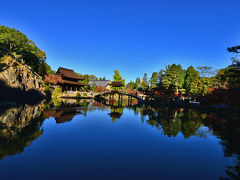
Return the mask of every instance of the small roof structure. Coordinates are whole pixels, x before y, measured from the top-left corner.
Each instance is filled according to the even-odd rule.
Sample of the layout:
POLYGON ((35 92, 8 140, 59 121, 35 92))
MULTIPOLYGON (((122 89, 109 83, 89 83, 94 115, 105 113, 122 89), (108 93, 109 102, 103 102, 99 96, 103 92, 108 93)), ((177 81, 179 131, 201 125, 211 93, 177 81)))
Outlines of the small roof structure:
POLYGON ((112 81, 112 82, 107 85, 109 85, 115 87, 119 87, 124 86, 122 82, 120 81, 112 81))
POLYGON ((59 67, 56 73, 56 74, 60 75, 64 78, 68 78, 80 80, 84 80, 84 78, 79 77, 72 69, 68 69, 61 67, 59 67))

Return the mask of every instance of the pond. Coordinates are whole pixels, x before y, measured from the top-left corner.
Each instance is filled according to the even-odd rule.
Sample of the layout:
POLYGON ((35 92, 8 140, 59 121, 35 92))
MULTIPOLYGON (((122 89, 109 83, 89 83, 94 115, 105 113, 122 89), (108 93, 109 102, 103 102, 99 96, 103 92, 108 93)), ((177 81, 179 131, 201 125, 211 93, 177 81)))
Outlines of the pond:
POLYGON ((76 101, 72 100, 64 100, 51 105, 42 103, 34 106, 24 105, 6 109, 0 111, 0 169, 1 179, 85 179, 105 179, 109 180, 124 179, 145 179, 149 180, 162 179, 240 179, 240 147, 239 143, 240 131, 240 124, 239 119, 231 120, 212 113, 205 113, 192 109, 159 107, 159 108, 131 106, 123 107, 116 105, 110 106, 91 100, 76 101))

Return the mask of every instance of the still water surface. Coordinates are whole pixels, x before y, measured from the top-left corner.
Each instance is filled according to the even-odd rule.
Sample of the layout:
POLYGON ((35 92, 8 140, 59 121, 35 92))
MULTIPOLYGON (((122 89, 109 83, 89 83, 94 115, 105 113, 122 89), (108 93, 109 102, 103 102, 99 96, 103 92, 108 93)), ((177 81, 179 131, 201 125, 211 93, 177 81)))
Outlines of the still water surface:
POLYGON ((218 179, 223 178, 236 179, 240 178, 239 171, 240 164, 239 151, 240 124, 238 120, 234 121, 220 117, 212 113, 208 114, 192 109, 178 109, 142 107, 113 107, 86 100, 78 102, 70 101, 61 102, 55 107, 44 104, 33 106, 27 105, 0 111, 0 179, 81 179, 85 180, 92 179, 145 179, 149 180, 166 179, 218 179))

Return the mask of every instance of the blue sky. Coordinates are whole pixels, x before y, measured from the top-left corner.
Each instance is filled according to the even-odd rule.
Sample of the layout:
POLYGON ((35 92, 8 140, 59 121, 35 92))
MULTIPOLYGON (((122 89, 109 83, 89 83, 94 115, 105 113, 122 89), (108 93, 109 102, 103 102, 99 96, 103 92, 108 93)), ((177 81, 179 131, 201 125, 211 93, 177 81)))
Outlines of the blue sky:
POLYGON ((118 69, 127 82, 133 80, 137 77, 142 77, 146 71, 149 78, 152 72, 157 71, 169 64, 174 63, 180 64, 185 68, 191 65, 195 66, 207 65, 217 69, 225 67, 231 63, 230 59, 231 55, 225 49, 230 46, 240 45, 240 27, 239 14, 240 0, 147 0, 69 0, 65 1, 61 0, 12 0, 1 2, 0 20, 0 24, 15 28, 23 32, 43 50, 47 52, 47 61, 55 71, 59 66, 73 69, 77 72, 84 74, 93 74, 99 77, 105 76, 109 79, 112 79, 114 69, 118 69))

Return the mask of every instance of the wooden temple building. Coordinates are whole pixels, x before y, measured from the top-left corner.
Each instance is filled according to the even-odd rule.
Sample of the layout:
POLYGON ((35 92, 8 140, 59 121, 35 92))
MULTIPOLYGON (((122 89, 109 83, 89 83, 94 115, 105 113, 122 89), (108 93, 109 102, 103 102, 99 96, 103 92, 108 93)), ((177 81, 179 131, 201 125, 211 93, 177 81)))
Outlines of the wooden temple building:
POLYGON ((47 83, 54 85, 59 85, 61 86, 63 91, 80 91, 81 89, 81 87, 88 85, 82 82, 85 79, 80 77, 73 71, 73 70, 60 67, 59 67, 57 71, 54 75, 51 75, 45 76, 45 78, 44 82, 47 83))

